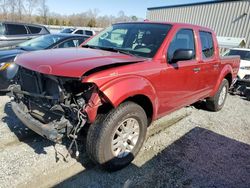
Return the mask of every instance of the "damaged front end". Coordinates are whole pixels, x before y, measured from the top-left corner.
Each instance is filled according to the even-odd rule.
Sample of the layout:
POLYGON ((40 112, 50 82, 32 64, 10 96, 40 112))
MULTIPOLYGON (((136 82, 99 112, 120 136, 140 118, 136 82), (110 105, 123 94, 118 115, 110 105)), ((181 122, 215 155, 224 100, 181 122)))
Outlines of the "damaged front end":
POLYGON ((19 71, 14 84, 11 87, 11 91, 10 95, 14 98, 12 105, 13 110, 17 116, 27 127, 44 137, 55 142, 61 142, 62 138, 66 136, 75 140, 79 132, 88 121, 88 115, 85 109, 89 108, 89 104, 93 96, 99 96, 97 86, 92 83, 82 83, 80 79, 74 78, 69 78, 47 75, 43 74, 20 67, 19 71))

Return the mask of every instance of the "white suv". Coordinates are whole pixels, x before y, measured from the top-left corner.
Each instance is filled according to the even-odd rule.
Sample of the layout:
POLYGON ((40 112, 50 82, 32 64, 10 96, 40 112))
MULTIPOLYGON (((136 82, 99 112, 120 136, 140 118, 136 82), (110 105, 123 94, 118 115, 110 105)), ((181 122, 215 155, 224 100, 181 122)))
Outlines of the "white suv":
POLYGON ((95 32, 91 30, 80 29, 74 28, 67 28, 63 29, 60 33, 64 33, 77 34, 86 35, 91 36, 95 35, 95 32))
POLYGON ((225 56, 232 55, 239 55, 241 60, 240 64, 240 68, 238 74, 238 78, 241 79, 250 79, 250 49, 242 48, 233 48, 231 49, 225 53, 225 56))

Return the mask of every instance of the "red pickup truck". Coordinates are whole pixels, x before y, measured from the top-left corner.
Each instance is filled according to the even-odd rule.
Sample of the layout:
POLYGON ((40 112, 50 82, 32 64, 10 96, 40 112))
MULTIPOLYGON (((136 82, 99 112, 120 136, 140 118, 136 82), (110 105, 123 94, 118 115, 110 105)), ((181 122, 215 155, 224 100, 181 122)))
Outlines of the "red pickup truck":
POLYGON ((240 58, 236 56, 220 57, 215 34, 212 30, 194 25, 174 23, 138 22, 134 23, 123 23, 115 24, 101 32, 83 44, 80 48, 62 49, 34 52, 18 56, 15 63, 19 66, 15 82, 12 86, 11 94, 14 98, 12 102, 12 108, 19 119, 28 127, 42 136, 59 143, 64 136, 73 139, 72 144, 76 144, 82 128, 87 128, 87 152, 91 159, 109 170, 118 170, 129 164, 137 154, 142 146, 146 135, 147 129, 151 122, 176 110, 201 100, 205 101, 209 110, 216 111, 222 109, 226 99, 228 89, 236 77, 239 69, 240 58))

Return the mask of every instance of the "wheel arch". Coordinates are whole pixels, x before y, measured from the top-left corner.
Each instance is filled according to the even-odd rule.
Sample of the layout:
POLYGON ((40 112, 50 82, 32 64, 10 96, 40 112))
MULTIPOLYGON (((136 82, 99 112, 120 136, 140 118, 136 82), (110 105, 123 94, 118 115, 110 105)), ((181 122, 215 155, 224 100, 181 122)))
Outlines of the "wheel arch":
POLYGON ((229 85, 229 87, 232 85, 233 79, 232 73, 228 73, 224 78, 225 79, 228 81, 229 85))
POLYGON ((124 102, 129 101, 133 102, 137 104, 143 108, 147 116, 148 122, 148 126, 152 123, 154 110, 153 107, 153 105, 151 101, 148 97, 144 95, 139 94, 137 95, 136 95, 132 97, 127 98, 124 102))
MULTIPOLYGON (((156 92, 154 88, 150 82, 142 77, 134 76, 129 77, 116 79, 101 87, 99 87, 99 92, 100 90, 102 101, 105 101, 95 109, 87 109, 92 112, 90 113, 91 117, 91 122, 93 122, 95 118, 98 113, 105 113, 110 110, 117 107, 121 104, 127 101, 132 101, 139 105, 144 109, 147 116, 149 124, 155 119, 157 112, 158 100, 156 92)), ((101 99, 96 98, 96 103, 101 101, 101 99)))

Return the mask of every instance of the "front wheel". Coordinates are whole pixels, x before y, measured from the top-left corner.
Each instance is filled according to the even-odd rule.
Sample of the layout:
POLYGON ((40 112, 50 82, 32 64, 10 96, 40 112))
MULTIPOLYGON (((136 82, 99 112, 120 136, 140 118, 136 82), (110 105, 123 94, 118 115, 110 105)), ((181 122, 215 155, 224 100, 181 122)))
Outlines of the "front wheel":
POLYGON ((224 78, 217 92, 214 97, 208 98, 206 101, 206 105, 209 110, 214 111, 218 111, 222 109, 224 105, 226 100, 229 87, 229 84, 227 80, 225 79, 224 78))
POLYGON ((102 165, 106 169, 110 171, 118 170, 130 164, 135 157, 138 153, 142 146, 145 139, 146 134, 147 130, 147 117, 145 112, 140 106, 135 103, 131 102, 125 102, 116 109, 111 110, 108 114, 104 115, 100 115, 94 124, 90 126, 87 137, 87 152, 90 158, 95 162, 102 165))

